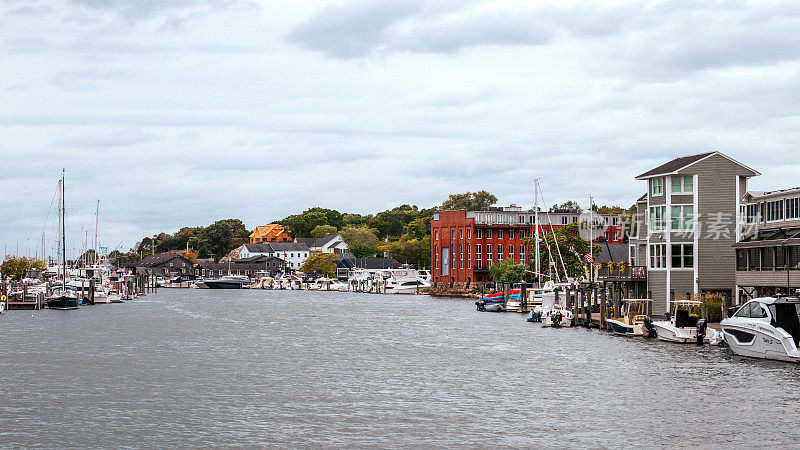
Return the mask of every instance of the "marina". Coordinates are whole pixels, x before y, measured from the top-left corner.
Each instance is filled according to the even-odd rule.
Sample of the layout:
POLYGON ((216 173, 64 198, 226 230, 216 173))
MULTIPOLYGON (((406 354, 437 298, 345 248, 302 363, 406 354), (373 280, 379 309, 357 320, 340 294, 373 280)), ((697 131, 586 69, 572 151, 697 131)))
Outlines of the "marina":
POLYGON ((481 314, 465 299, 306 291, 161 289, 123 304, 70 311, 15 311, 0 317, 0 338, 5 344, 0 366, 4 381, 0 415, 5 418, 0 437, 4 445, 58 447, 185 446, 410 446, 627 447, 632 436, 650 436, 640 446, 683 447, 689 438, 702 447, 781 446, 795 437, 794 418, 800 411, 797 365, 740 357, 716 347, 671 344, 652 339, 626 339, 594 329, 557 330, 528 323, 522 314, 481 314), (741 424, 761 420, 771 425, 741 433, 741 424), (65 417, 41 427, 42 420, 65 417))

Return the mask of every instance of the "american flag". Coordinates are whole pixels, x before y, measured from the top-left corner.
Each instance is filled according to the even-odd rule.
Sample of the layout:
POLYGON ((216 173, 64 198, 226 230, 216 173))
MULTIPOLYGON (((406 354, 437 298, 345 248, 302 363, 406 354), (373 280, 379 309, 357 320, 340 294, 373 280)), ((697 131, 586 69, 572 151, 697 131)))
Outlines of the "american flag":
POLYGON ((591 254, 585 254, 585 258, 588 263, 593 264, 594 262, 591 254))

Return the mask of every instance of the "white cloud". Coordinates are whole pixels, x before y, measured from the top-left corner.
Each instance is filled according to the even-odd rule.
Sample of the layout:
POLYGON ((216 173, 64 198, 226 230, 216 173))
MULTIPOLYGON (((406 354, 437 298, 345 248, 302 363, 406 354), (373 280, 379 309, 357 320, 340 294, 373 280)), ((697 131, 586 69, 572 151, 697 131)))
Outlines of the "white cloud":
POLYGON ((142 236, 230 217, 242 218, 250 227, 318 205, 367 214, 408 202, 427 207, 438 204, 450 193, 487 188, 505 203, 530 204, 532 178, 541 176, 548 201, 584 200, 590 192, 601 202, 630 205, 643 191, 634 176, 672 157, 717 149, 765 173, 753 182, 755 189, 774 189, 797 185, 796 143, 800 140, 797 109, 800 93, 799 7, 777 2, 663 2, 391 1, 296 2, 64 0, 43 2, 9 0, 0 4, 0 48, 5 58, 0 77, 0 145, 4 174, 0 182, 0 210, 15 212, 2 218, 0 243, 8 248, 38 240, 61 168, 66 167, 74 240, 91 223, 96 199, 102 200, 101 229, 107 245, 131 245, 142 236))

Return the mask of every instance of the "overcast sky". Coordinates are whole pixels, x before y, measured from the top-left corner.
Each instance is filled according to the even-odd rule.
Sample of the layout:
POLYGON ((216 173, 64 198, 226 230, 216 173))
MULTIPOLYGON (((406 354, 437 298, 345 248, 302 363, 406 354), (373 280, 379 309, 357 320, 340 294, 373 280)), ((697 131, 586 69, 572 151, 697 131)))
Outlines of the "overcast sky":
POLYGON ((0 245, 9 251, 35 251, 43 229, 53 231, 51 204, 62 166, 66 169, 70 247, 79 247, 80 228, 91 229, 96 201, 101 200, 101 239, 108 247, 128 249, 141 236, 240 217, 250 229, 315 205, 364 214, 408 203, 430 208, 451 193, 485 189, 497 195, 501 204, 532 204, 532 179, 540 176, 546 201, 585 200, 590 193, 601 203, 630 206, 645 188, 634 176, 676 156, 718 150, 764 173, 750 183, 755 190, 798 187, 800 170, 800 2, 560 2, 438 0, 268 1, 245 0, 3 0, 0 4, 0 245))

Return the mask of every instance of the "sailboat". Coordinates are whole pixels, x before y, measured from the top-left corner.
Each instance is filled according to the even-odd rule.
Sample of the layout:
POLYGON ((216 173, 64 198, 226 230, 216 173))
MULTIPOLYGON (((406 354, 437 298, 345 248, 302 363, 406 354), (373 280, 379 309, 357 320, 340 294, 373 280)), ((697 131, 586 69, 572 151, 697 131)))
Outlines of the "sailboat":
POLYGON ((65 189, 64 185, 65 177, 65 172, 62 168, 62 178, 59 182, 60 186, 59 195, 59 217, 60 227, 59 245, 61 266, 59 268, 59 274, 61 278, 61 286, 53 289, 53 296, 49 297, 46 302, 47 307, 51 309, 58 309, 63 310, 79 308, 79 300, 75 292, 70 291, 67 283, 66 256, 65 229, 65 218, 64 197, 65 189))

